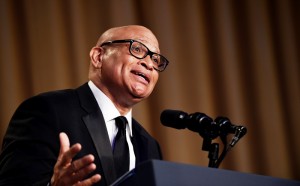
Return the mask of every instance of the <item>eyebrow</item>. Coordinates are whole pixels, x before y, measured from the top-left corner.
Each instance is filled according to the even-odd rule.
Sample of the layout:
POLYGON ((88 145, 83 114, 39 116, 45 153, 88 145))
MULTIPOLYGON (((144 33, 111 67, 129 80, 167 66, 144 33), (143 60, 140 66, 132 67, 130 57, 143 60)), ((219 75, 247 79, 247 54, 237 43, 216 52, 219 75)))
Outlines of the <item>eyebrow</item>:
POLYGON ((155 50, 150 49, 148 45, 147 45, 144 43, 148 41, 140 38, 132 38, 132 40, 138 41, 145 45, 147 48, 153 52, 158 53, 156 54, 160 54, 160 51, 159 46, 155 47, 154 45, 154 48, 155 50))

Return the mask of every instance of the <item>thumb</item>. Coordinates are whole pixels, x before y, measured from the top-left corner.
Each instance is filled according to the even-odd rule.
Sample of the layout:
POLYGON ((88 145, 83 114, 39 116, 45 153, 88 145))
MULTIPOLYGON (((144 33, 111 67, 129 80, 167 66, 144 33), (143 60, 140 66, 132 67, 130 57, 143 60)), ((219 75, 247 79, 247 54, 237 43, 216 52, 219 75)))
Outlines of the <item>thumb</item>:
POLYGON ((59 134, 60 144, 60 151, 59 156, 63 156, 61 155, 68 150, 69 150, 70 146, 70 144, 68 136, 67 137, 66 133, 62 132, 59 134))

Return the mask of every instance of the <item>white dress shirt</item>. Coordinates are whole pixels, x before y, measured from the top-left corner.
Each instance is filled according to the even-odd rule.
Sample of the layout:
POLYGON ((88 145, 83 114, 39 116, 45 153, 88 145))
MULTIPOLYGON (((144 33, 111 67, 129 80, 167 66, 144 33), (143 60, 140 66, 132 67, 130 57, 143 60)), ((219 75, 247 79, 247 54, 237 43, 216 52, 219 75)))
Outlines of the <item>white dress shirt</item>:
MULTIPOLYGON (((102 112, 106 126, 109 137, 110 142, 113 147, 113 143, 118 131, 118 129, 115 123, 115 118, 121 115, 111 100, 97 87, 95 85, 92 81, 89 81, 88 84, 92 91, 102 112)), ((130 112, 125 115, 126 118, 128 122, 128 125, 126 125, 126 137, 129 149, 130 160, 129 165, 129 170, 135 168, 135 164, 136 158, 134 152, 133 146, 130 138, 132 137, 132 112, 130 109, 130 112)))

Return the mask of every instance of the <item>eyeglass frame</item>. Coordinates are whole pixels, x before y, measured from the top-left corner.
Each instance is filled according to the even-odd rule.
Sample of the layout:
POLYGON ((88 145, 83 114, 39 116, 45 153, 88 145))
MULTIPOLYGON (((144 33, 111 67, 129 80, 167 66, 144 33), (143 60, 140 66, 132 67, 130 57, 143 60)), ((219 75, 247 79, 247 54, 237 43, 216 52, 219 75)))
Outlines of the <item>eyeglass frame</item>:
MULTIPOLYGON (((144 44, 138 41, 131 39, 125 39, 123 40, 116 40, 104 42, 100 45, 100 47, 111 44, 116 43, 125 43, 129 42, 130 44, 128 49, 129 49, 130 54, 134 57, 138 59, 143 59, 147 57, 149 55, 153 63, 157 63, 152 60, 152 57, 154 54, 159 56, 159 57, 164 59, 165 63, 163 65, 163 69, 160 70, 160 69, 153 66, 154 69, 160 72, 163 72, 166 68, 168 66, 169 62, 167 59, 167 58, 160 54, 153 52, 144 44), (145 47, 147 50, 146 55, 145 53, 144 57, 138 57, 132 53, 131 49, 132 45, 135 41, 136 42, 145 47)), ((158 66, 159 68, 159 65, 158 66)))

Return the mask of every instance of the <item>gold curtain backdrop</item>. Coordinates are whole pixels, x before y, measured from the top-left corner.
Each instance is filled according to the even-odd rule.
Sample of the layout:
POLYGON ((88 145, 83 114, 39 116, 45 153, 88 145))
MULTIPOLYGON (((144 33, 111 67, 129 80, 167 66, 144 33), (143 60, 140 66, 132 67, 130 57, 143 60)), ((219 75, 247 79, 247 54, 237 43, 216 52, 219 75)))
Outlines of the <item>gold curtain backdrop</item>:
POLYGON ((12 114, 20 103, 27 98, 42 92, 59 89, 75 88, 87 81, 89 58, 89 51, 95 44, 101 33, 111 27, 132 24, 140 24, 150 28, 159 39, 162 53, 169 59, 170 63, 166 71, 160 74, 159 83, 150 98, 135 107, 133 113, 136 119, 158 140, 161 145, 165 160, 175 162, 204 166, 208 165, 207 152, 201 150, 202 138, 196 133, 186 130, 178 130, 162 126, 160 122, 160 113, 165 109, 173 109, 182 110, 188 113, 202 112, 214 118, 218 116, 226 116, 234 123, 248 127, 248 132, 227 155, 220 168, 283 178, 300 180, 300 85, 299 81, 300 39, 300 0, 134 0, 0 0, 0 131, 0 139, 2 139, 12 114))

